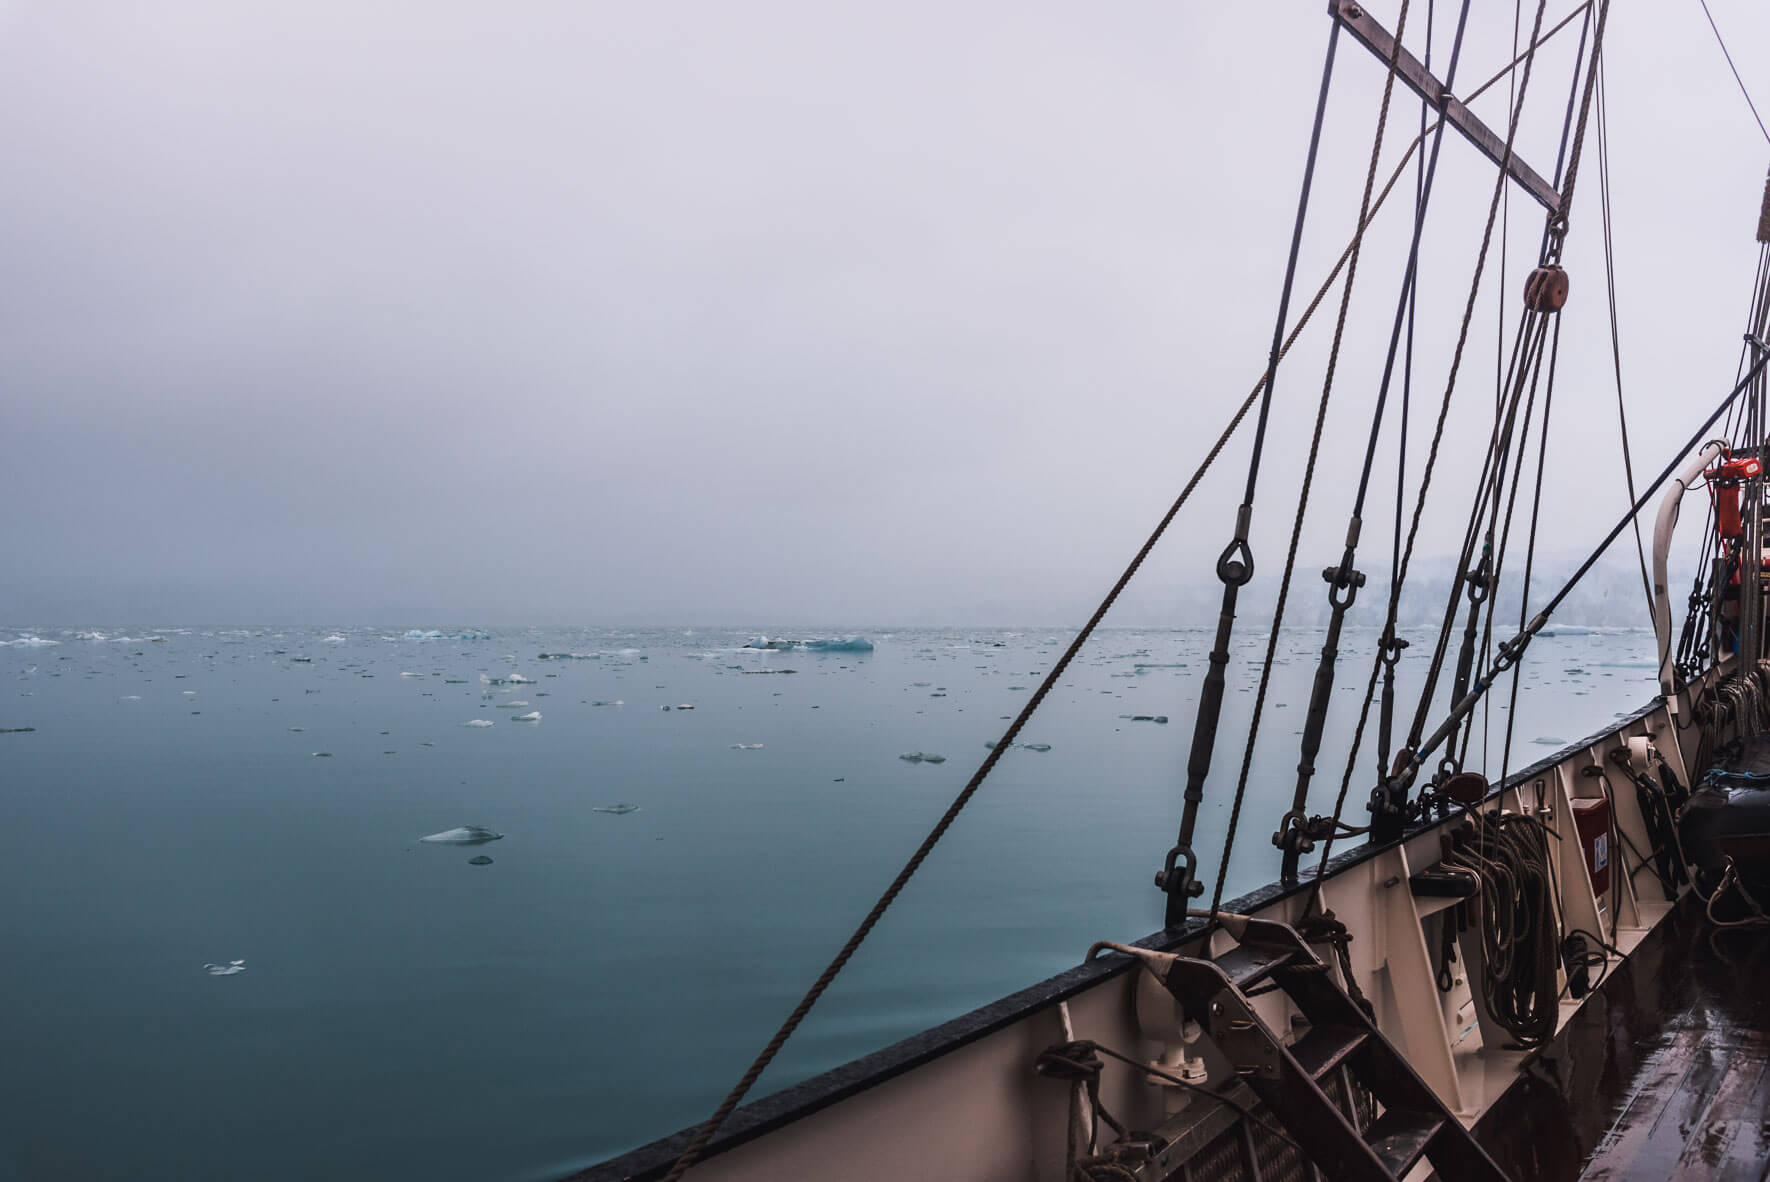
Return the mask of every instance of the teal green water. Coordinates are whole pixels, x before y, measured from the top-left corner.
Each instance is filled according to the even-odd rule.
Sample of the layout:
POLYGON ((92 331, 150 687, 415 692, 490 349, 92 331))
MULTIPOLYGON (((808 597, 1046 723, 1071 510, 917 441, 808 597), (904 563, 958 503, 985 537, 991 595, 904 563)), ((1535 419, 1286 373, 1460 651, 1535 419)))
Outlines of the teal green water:
MULTIPOLYGON (((0 924, 9 966, 0 976, 0 1178, 68 1179, 549 1178, 704 1117, 858 920, 1069 640, 1061 631, 871 631, 872 654, 745 651, 744 631, 501 630, 483 639, 404 639, 399 631, 347 628, 18 633, 54 643, 0 646, 0 727, 36 729, 0 735, 8 823, 0 833, 0 924), (482 846, 421 845, 420 836, 475 823, 506 835, 482 846), (911 752, 944 754, 944 763, 902 761, 911 752)), ((1159 926, 1160 898, 1149 881, 1172 840, 1206 633, 1110 630, 1097 638, 1021 739, 1051 750, 1014 750, 763 1083, 781 1087, 1072 966, 1094 939, 1138 937, 1159 926)), ((1513 767, 1606 724, 1652 696, 1652 638, 1643 632, 1563 630, 1531 648, 1513 767)), ((1276 877, 1269 834, 1288 801, 1319 633, 1300 629, 1281 646, 1229 894, 1276 877)), ((1200 848, 1214 874, 1263 640, 1239 641, 1200 848)), ((1346 646, 1322 768, 1341 765, 1373 639, 1355 632, 1346 646)), ((1311 805, 1326 812, 1340 777, 1324 770, 1311 805)))

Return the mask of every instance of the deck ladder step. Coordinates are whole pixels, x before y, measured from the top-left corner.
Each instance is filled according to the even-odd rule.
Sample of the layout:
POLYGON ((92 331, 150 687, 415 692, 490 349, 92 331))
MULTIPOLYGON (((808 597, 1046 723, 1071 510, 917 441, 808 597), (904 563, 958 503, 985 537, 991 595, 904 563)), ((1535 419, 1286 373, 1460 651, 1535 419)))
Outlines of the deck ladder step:
POLYGON ((1278 969, 1288 965, 1295 959, 1295 950, 1288 948, 1245 943, 1219 957, 1216 962, 1237 988, 1246 991, 1273 974, 1278 969))
POLYGON ((1445 1119, 1435 1114, 1392 1109, 1379 1116, 1365 1133, 1365 1140, 1394 1177, 1400 1178, 1417 1162, 1429 1143, 1445 1126, 1445 1119))
POLYGON ((1238 933, 1238 946, 1212 959, 1178 957, 1167 964, 1159 976, 1188 1019, 1198 1021, 1206 1036, 1321 1176, 1343 1182, 1400 1182, 1424 1157, 1443 1182, 1507 1182, 1506 1175, 1378 1028, 1293 928, 1279 922, 1249 919, 1238 933), (1265 1022, 1249 994, 1280 993, 1307 1027, 1303 1037, 1289 1044, 1265 1022), (1365 1129, 1359 1126, 1364 1105, 1353 1101, 1354 1087, 1363 1089, 1380 1113, 1365 1129))
POLYGON ((1312 1030, 1301 1040, 1289 1048, 1293 1056, 1312 1079, 1320 1081, 1341 1064, 1367 1041, 1367 1034, 1359 1029, 1335 1026, 1330 1026, 1312 1030))

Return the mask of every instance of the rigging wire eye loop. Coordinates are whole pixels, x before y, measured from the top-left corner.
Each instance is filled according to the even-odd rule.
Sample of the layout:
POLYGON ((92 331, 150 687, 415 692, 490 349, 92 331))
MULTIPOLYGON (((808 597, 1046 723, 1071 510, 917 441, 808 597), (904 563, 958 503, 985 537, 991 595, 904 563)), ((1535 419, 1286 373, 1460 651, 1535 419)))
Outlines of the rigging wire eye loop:
POLYGON ((1328 600, 1331 607, 1338 611, 1343 611, 1351 605, 1356 597, 1358 589, 1365 585, 1366 577, 1363 573, 1343 566, 1327 568, 1323 570, 1323 580, 1329 584, 1328 600))
POLYGON ((1246 585, 1252 579, 1254 562, 1250 547, 1244 538, 1235 538, 1224 550, 1217 561, 1216 572, 1220 580, 1226 585, 1238 587, 1246 585))
POLYGON ((1408 641, 1391 634, 1381 641, 1379 657, 1387 669, 1393 670, 1399 661, 1402 651, 1410 646, 1408 641))

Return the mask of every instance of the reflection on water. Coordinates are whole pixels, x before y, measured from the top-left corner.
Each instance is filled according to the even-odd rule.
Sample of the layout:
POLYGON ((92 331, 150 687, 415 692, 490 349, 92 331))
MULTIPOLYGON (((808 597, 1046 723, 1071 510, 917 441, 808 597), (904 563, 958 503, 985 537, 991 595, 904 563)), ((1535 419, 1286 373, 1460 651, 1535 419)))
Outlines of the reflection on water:
MULTIPOLYGON (((0 924, 10 964, 0 979, 0 1024, 11 1070, 0 1085, 0 1164, 27 1178, 550 1177, 694 1122, 708 1112, 969 775, 1069 639, 1059 631, 868 631, 874 652, 744 649, 751 631, 325 629, 0 633, 0 698, 9 822, 0 835, 0 924)), ((1161 898, 1149 882, 1172 840, 1207 633, 1109 630, 1098 637, 766 1079, 764 1090, 843 1062, 1074 964, 1093 939, 1137 938, 1159 925, 1161 898)), ((1648 633, 1562 629, 1535 642, 1525 667, 1512 767, 1604 726, 1654 693, 1648 633)), ((1301 629, 1279 646, 1229 893, 1276 877, 1269 834, 1288 802, 1320 633, 1301 629)), ((1201 873, 1213 874, 1242 753, 1263 639, 1239 641, 1200 835, 1201 873)), ((1330 810, 1372 656, 1374 633, 1348 634, 1311 809, 1330 810)), ((1497 760, 1506 729, 1503 696, 1476 726, 1497 760)), ((1415 646, 1401 669, 1405 703, 1429 655, 1415 646)), ((1350 799, 1362 801, 1375 768, 1368 745, 1350 799)), ((770 636, 850 636, 781 627, 770 636)))

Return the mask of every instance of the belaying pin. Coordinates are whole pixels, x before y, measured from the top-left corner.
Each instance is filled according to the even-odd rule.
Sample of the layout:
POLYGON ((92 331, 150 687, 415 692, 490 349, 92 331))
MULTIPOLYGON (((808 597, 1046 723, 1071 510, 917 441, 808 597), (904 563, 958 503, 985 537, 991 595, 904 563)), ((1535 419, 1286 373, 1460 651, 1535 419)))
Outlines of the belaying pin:
POLYGON ((1545 313, 1559 312, 1565 304, 1569 291, 1569 277, 1564 269, 1554 264, 1534 269, 1526 279, 1524 290, 1524 303, 1530 311, 1545 313))

